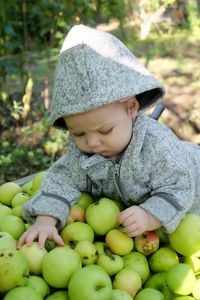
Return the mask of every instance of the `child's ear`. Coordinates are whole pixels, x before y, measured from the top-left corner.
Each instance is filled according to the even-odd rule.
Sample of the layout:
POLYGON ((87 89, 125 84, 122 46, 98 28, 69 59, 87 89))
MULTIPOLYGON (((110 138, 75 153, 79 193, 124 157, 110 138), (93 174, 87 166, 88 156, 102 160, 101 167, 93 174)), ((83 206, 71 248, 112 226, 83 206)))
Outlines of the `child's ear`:
POLYGON ((128 114, 131 118, 136 116, 138 112, 139 108, 139 104, 135 97, 129 100, 128 101, 128 114))

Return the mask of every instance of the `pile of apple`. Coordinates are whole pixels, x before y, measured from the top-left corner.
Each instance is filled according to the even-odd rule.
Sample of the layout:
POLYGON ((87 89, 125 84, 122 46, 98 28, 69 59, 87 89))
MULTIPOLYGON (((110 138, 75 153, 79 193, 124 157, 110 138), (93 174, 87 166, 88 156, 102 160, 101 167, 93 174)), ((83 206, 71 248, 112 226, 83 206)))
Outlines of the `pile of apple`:
POLYGON ((0 299, 8 300, 89 300, 181 300, 200 299, 200 217, 192 214, 187 214, 173 234, 168 235, 161 229, 154 231, 147 232, 134 238, 127 236, 117 222, 117 216, 124 208, 122 203, 107 198, 95 199, 87 193, 83 193, 76 203, 71 209, 68 217, 66 226, 61 230, 60 235, 67 246, 59 247, 52 241, 47 240, 44 249, 39 248, 37 240, 31 246, 23 245, 21 249, 16 250, 16 242, 29 225, 22 217, 22 204, 30 199, 39 191, 45 172, 40 172, 30 181, 22 186, 12 182, 8 182, 0 186, 0 299))

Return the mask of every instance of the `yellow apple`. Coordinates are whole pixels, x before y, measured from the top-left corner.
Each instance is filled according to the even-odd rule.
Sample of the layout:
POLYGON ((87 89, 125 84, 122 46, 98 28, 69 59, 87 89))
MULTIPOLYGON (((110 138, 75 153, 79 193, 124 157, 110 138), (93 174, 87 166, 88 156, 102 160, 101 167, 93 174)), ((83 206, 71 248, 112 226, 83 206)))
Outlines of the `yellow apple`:
POLYGON ((39 248, 39 246, 38 242, 32 242, 34 243, 30 246, 24 244, 19 250, 26 258, 28 262, 31 274, 37 275, 41 274, 42 270, 42 265, 43 259, 48 252, 47 251, 45 248, 39 248))
POLYGON ((134 242, 132 238, 130 237, 125 233, 118 229, 114 229, 110 231, 107 234, 105 239, 106 245, 114 254, 121 255, 125 255, 131 252, 133 248, 134 244, 134 242))
POLYGON ((113 288, 116 289, 120 289, 125 290, 130 293, 132 297, 136 297, 135 296, 137 293, 142 287, 142 282, 140 277, 138 273, 129 267, 128 268, 124 268, 115 275, 113 282, 113 288))
POLYGON ((71 224, 71 223, 79 221, 80 222, 85 222, 85 209, 79 205, 77 204, 76 204, 72 206, 69 212, 67 219, 67 224, 71 224))

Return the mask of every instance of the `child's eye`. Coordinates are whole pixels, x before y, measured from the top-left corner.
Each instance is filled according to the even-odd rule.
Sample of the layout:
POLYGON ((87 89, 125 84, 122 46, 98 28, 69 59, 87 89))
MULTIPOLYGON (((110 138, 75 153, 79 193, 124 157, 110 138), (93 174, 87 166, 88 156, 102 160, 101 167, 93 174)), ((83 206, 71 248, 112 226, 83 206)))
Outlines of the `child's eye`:
POLYGON ((77 137, 81 137, 85 134, 83 133, 72 133, 73 136, 77 137))
POLYGON ((102 130, 99 132, 102 134, 106 134, 104 135, 111 133, 113 129, 114 128, 108 128, 110 129, 102 130))

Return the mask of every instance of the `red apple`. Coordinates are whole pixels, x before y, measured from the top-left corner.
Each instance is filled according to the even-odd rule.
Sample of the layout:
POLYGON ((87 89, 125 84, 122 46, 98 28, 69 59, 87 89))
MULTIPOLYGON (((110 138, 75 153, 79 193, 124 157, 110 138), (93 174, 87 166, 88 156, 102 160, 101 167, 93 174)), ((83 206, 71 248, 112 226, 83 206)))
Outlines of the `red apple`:
POLYGON ((78 204, 74 204, 76 205, 73 205, 69 212, 67 219, 67 224, 68 224, 79 221, 80 222, 85 222, 85 209, 79 205, 78 204))
POLYGON ((159 238, 158 234, 154 231, 147 231, 142 234, 135 237, 135 247, 137 251, 146 255, 148 255, 154 252, 158 249, 159 245, 159 238))

